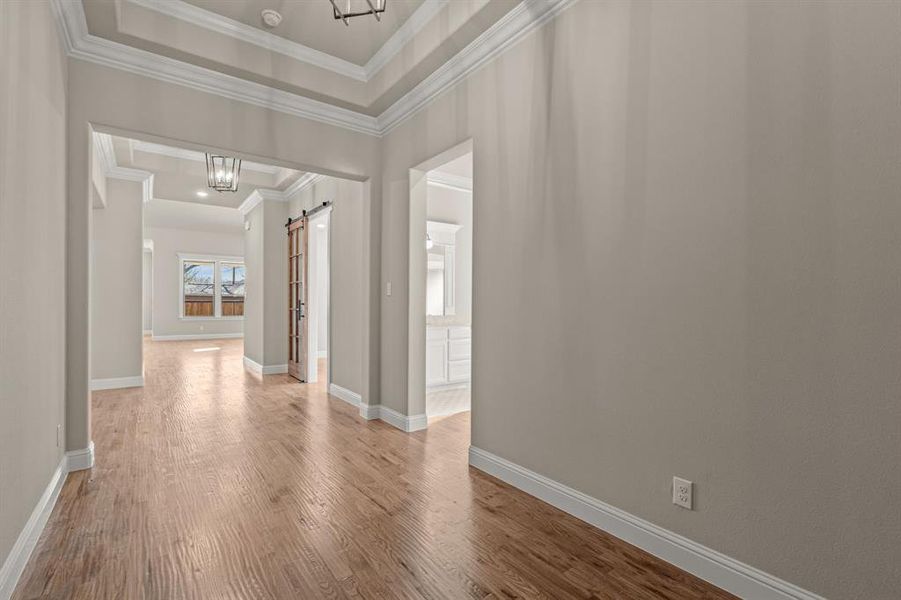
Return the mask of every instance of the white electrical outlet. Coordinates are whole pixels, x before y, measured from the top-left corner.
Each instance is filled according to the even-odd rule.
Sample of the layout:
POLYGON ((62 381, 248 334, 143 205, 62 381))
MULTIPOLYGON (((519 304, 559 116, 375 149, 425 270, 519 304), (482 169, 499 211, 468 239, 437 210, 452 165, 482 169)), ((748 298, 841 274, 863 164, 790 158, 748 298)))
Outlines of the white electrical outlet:
POLYGON ((389 296, 389 298, 392 294, 392 285, 390 281, 386 283, 386 296, 389 296))
POLYGON ((693 484, 691 481, 673 476, 672 493, 672 502, 676 505, 691 510, 692 508, 693 484))
POLYGON ((61 424, 57 424, 56 437, 56 447, 60 447, 61 443, 62 432, 61 428, 61 424))

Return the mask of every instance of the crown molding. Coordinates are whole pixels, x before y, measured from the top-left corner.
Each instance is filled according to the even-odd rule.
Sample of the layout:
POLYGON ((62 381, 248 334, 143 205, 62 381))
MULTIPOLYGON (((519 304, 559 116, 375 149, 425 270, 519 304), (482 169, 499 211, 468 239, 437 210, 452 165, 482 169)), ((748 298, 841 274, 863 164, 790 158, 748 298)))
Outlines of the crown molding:
POLYGON ((579 0, 524 0, 449 60, 413 88, 378 116, 378 128, 381 136, 387 134, 401 123, 414 115, 436 98, 483 65, 505 51, 526 35, 579 0))
POLYGON ((367 81, 371 79, 395 57, 425 26, 450 0, 425 0, 367 62, 364 68, 367 81))
POLYGON ((81 0, 52 0, 55 13, 60 20, 67 52, 73 58, 121 70, 291 115, 378 137, 388 133, 471 73, 509 48, 524 36, 579 0, 524 0, 500 20, 377 117, 354 111, 173 59, 89 34, 81 0))
POLYGON ((363 66, 284 38, 275 34, 226 17, 181 0, 125 0, 129 3, 235 39, 344 76, 363 82, 370 81, 450 0, 425 0, 363 66))
POLYGON ((144 203, 150 202, 153 198, 153 186, 154 174, 144 170, 117 166, 106 171, 106 177, 116 179, 142 183, 142 199, 144 203))
POLYGON ((284 191, 262 188, 258 188, 252 192, 238 208, 242 214, 246 215, 250 212, 259 204, 265 200, 288 202, 297 194, 315 183, 326 176, 313 173, 306 173, 293 184, 284 191))
POLYGON ((145 170, 123 167, 117 165, 115 154, 112 144, 111 135, 93 131, 93 139, 103 163, 103 169, 105 177, 109 178, 142 183, 142 199, 145 204, 153 199, 153 186, 154 174, 145 170))
POLYGON ((436 186, 460 191, 472 193, 472 179, 468 177, 446 173, 439 171, 431 171, 427 173, 427 183, 436 186))
POLYGON ((66 30, 64 38, 70 57, 198 90, 258 106, 371 135, 379 135, 374 117, 221 73, 92 35, 88 33, 82 2, 78 0, 53 0, 55 11, 63 20, 66 30))
POLYGON ((283 194, 288 198, 290 198, 324 178, 326 176, 315 173, 307 172, 299 178, 290 186, 284 190, 283 194))
POLYGON ((253 209, 263 201, 263 196, 259 192, 259 190, 254 190, 241 204, 237 209, 245 216, 250 213, 253 209))
POLYGON ((181 0, 125 0, 130 4, 136 5, 179 20, 288 57, 365 83, 368 78, 364 67, 343 59, 221 15, 181 0))

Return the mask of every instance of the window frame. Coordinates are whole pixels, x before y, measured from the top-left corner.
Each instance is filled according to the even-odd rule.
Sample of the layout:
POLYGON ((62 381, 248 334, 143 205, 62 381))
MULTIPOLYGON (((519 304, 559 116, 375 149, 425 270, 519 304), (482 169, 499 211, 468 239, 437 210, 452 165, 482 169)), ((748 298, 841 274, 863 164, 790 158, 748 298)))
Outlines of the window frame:
POLYGON ((221 272, 222 264, 238 264, 244 267, 246 283, 246 265, 243 256, 209 255, 177 252, 179 280, 178 302, 179 306, 178 312, 180 320, 191 321, 225 321, 244 320, 244 316, 222 316, 222 309, 221 272), (213 288, 214 316, 185 316, 184 273, 185 263, 192 263, 199 262, 213 263, 213 273, 214 277, 213 288))

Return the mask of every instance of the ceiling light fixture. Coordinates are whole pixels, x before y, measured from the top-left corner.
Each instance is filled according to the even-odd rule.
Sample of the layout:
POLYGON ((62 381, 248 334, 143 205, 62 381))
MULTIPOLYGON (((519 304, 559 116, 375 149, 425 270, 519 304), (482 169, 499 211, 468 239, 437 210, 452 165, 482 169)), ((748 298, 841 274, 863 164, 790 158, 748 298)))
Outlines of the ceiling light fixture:
POLYGON ((206 161, 208 176, 208 185, 210 188, 220 192, 226 191, 231 192, 236 192, 238 188, 238 182, 240 174, 241 159, 216 155, 206 154, 206 161))
POLYGON ((345 25, 349 25, 348 20, 349 18, 369 15, 373 15, 377 21, 381 20, 380 14, 385 12, 386 4, 387 0, 330 0, 334 10, 334 19, 343 21, 345 25), (338 7, 340 3, 345 6, 344 10, 338 7))
POLYGON ((200 190, 196 192, 196 195, 201 198, 204 198, 208 196, 208 192, 200 190))

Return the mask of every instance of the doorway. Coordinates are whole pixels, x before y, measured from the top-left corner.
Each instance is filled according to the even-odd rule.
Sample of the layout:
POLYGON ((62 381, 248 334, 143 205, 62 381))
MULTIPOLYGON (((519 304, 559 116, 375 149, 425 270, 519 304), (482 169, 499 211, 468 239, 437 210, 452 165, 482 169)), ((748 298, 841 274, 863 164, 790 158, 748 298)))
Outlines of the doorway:
POLYGON ((472 410, 472 331, 473 215, 473 155, 471 142, 466 142, 443 153, 411 170, 410 251, 410 357, 408 386, 410 415, 421 415, 426 422, 472 410))
POLYGON ((308 243, 309 261, 308 265, 309 283, 308 297, 309 307, 309 319, 307 357, 308 361, 307 374, 307 383, 314 383, 324 380, 329 383, 329 331, 330 259, 329 255, 330 241, 330 221, 331 205, 316 213, 308 219, 309 235, 308 243))
POLYGON ((329 356, 330 330, 330 225, 331 204, 326 202, 309 211, 304 210, 301 217, 289 221, 287 226, 288 274, 289 305, 288 312, 288 357, 287 372, 294 378, 306 383, 330 382, 329 356))

